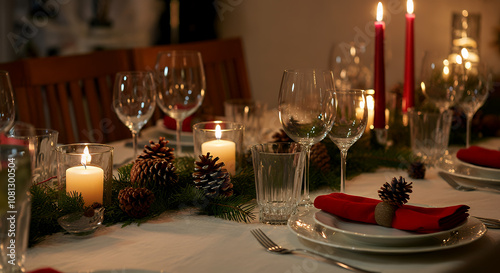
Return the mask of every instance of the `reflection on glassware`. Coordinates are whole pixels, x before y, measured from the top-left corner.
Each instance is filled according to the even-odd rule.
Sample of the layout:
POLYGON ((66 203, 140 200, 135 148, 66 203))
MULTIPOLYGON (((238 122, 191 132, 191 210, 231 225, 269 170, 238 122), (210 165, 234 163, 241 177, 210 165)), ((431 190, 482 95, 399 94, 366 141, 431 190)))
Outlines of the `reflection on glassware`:
POLYGON ((430 101, 434 103, 437 108, 442 112, 454 105, 460 100, 463 94, 463 68, 461 55, 449 55, 430 52, 426 52, 423 59, 421 75, 421 81, 420 85, 423 93, 430 101))
POLYGON ((340 150, 341 156, 341 176, 340 191, 345 193, 346 169, 346 161, 348 149, 361 137, 367 125, 368 113, 368 107, 366 97, 366 91, 362 90, 336 90, 336 113, 332 128, 328 135, 333 142, 337 145, 340 150))
POLYGON ((137 140, 138 134, 144 125, 146 124, 153 114, 156 104, 156 88, 153 73, 146 71, 131 71, 129 72, 120 72, 116 74, 113 97, 113 107, 117 115, 120 119, 131 131, 133 138, 133 150, 134 160, 137 156, 137 140))
POLYGON ((178 155, 182 152, 180 140, 183 120, 195 112, 202 104, 206 88, 205 75, 201 53, 196 51, 174 51, 159 52, 158 54, 155 68, 157 73, 158 89, 158 104, 164 113, 176 120, 176 152, 178 155))
POLYGON ((331 128, 335 113, 335 100, 333 76, 333 72, 329 70, 300 69, 298 70, 285 70, 282 79, 279 95, 279 117, 284 131, 289 137, 300 144, 304 145, 306 154, 304 180, 303 197, 300 205, 308 206, 311 205, 309 194, 309 156, 312 145, 319 142, 324 139, 331 128))
POLYGON ((453 113, 453 110, 446 110, 442 112, 427 112, 411 110, 408 114, 410 126, 411 146, 413 154, 418 157, 422 158, 423 161, 430 166, 434 166, 447 151, 453 113))
POLYGON ((464 94, 459 103, 460 107, 466 115, 467 122, 466 137, 466 147, 470 146, 471 125, 473 117, 479 108, 483 105, 487 98, 492 85, 492 76, 488 69, 484 63, 470 61, 468 51, 464 48, 461 53, 463 59, 464 73, 463 78, 464 94))
POLYGON ((228 121, 232 121, 240 123, 245 126, 244 137, 244 147, 247 149, 256 144, 261 143, 262 139, 262 122, 263 116, 267 108, 267 104, 265 103, 249 99, 233 99, 224 101, 225 116, 228 121))
POLYGON ((51 179, 56 177, 56 171, 57 167, 55 150, 57 145, 59 132, 51 129, 40 129, 42 128, 35 129, 25 125, 18 124, 16 123, 7 134, 8 137, 22 141, 28 145, 29 150, 31 157, 32 179, 32 184, 44 183, 44 185, 55 189, 57 186, 57 181, 51 179))
POLYGON ((11 84, 9 75, 7 71, 0 71, 0 133, 6 133, 11 128, 14 123, 15 117, 15 109, 13 92, 11 84))
POLYGON ((366 45, 362 43, 357 43, 351 42, 349 43, 340 43, 334 48, 330 62, 330 66, 334 74, 335 86, 338 89, 366 89, 371 83, 371 78, 372 74, 367 66, 363 63, 363 56, 366 51, 366 45))
POLYGON ((0 264, 1 272, 25 272, 24 264, 26 259, 26 252, 28 244, 31 209, 31 202, 29 196, 29 189, 31 185, 31 179, 30 156, 27 147, 12 145, 0 145, 0 180, 2 184, 0 191, 0 264), (15 219, 14 225, 11 219, 15 219))

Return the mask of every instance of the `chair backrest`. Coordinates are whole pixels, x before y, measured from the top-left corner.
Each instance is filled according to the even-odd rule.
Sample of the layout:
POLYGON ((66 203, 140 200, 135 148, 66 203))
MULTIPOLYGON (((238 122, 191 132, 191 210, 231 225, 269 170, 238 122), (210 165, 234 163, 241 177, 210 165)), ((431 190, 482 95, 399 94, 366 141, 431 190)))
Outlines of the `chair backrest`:
MULTIPOLYGON (((49 128, 59 131, 59 143, 90 142, 109 142, 130 137, 130 132, 117 117, 112 108, 112 95, 115 74, 120 71, 139 70, 153 70, 158 52, 179 49, 200 51, 204 62, 207 86, 206 94, 201 111, 205 115, 220 116, 224 114, 223 101, 233 98, 251 98, 251 95, 241 40, 237 38, 132 49, 100 51, 82 55, 24 59, 16 62, 0 64, 0 69, 9 71, 14 89, 18 120, 32 124, 38 128, 49 128)), ((162 117, 163 113, 157 108, 150 124, 162 117)))
POLYGON ((16 102, 18 110, 19 120, 30 123, 39 128, 50 128, 59 131, 59 143, 87 142, 108 142, 130 137, 130 132, 120 121, 112 109, 112 91, 115 74, 120 71, 133 70, 129 50, 113 50, 111 51, 101 51, 83 55, 26 59, 21 61, 23 63, 25 88, 16 88, 16 102))
POLYGON ((251 98, 251 94, 241 39, 239 38, 234 38, 179 44, 158 46, 143 48, 137 48, 132 50, 134 66, 136 70, 154 70, 158 52, 162 51, 177 50, 196 50, 201 52, 205 70, 206 78, 206 91, 204 101, 202 106, 204 114, 219 116, 224 115, 224 101, 228 99, 237 98, 251 98))

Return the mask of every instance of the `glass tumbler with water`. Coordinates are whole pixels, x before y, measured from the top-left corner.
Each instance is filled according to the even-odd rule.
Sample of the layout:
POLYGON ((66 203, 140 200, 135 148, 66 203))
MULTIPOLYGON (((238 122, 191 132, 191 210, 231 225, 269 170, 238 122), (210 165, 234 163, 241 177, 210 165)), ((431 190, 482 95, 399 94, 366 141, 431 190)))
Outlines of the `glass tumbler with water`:
POLYGON ((298 203, 301 198, 302 179, 304 170, 304 165, 305 149, 299 143, 293 143, 286 142, 282 143, 270 143, 253 145, 251 149, 252 153, 255 176, 257 202, 260 210, 259 215, 260 222, 270 224, 286 224, 289 217, 296 211, 298 203))

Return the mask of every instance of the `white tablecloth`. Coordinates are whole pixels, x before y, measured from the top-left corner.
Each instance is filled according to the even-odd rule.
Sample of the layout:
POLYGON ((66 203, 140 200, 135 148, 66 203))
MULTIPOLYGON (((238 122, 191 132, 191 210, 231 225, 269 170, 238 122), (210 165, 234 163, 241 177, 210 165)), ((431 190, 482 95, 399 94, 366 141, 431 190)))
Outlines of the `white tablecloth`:
MULTIPOLYGON (((139 269, 135 272, 233 272, 348 272, 348 271, 322 261, 313 259, 307 256, 274 254, 266 252, 251 235, 250 230, 259 227, 274 240, 286 247, 304 247, 300 240, 284 226, 271 226, 258 223, 244 224, 198 215, 192 209, 178 212, 165 214, 157 219, 140 225, 101 227, 91 236, 83 238, 61 233, 50 236, 41 243, 30 249, 27 256, 27 269, 32 270, 43 267, 50 267, 65 272, 91 272, 103 270, 114 272, 131 272, 130 269, 139 269)), ((458 248, 434 252, 396 255, 363 253, 344 250, 335 250, 331 255, 339 260, 362 268, 384 272, 500 272, 500 230, 489 229, 484 237, 468 245, 458 248)), ((453 189, 438 177, 436 169, 429 169, 424 180, 413 180, 414 191, 411 195, 411 203, 441 206, 468 204, 472 215, 496 218, 500 218, 500 194, 482 191, 462 192, 453 189)), ((407 176, 406 171, 391 169, 381 169, 374 173, 364 173, 347 182, 347 193, 377 198, 377 191, 384 182, 389 181, 394 177, 407 176)), ((117 143, 116 160, 126 155, 122 150, 122 143, 117 143)), ((491 142, 500 147, 500 138, 491 142)))

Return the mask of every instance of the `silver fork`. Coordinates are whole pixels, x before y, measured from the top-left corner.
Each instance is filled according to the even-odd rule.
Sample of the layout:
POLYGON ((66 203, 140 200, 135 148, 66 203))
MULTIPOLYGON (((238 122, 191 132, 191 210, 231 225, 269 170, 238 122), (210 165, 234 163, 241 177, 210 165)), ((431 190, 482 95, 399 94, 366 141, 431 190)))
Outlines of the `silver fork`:
POLYGON ((438 175, 444 180, 452 187, 457 190, 462 191, 472 191, 476 190, 475 188, 459 185, 456 181, 447 174, 443 172, 439 172, 438 175))
POLYGON ((500 190, 498 189, 485 186, 481 187, 476 187, 466 186, 458 184, 452 176, 444 172, 438 172, 438 175, 446 181, 449 185, 457 190, 462 191, 473 191, 481 189, 489 191, 498 192, 500 192, 500 190))
POLYGON ((267 251, 282 254, 291 254, 294 252, 302 252, 306 254, 315 255, 331 261, 336 265, 340 267, 354 272, 371 273, 375 273, 375 271, 370 271, 355 267, 336 260, 328 256, 315 252, 305 249, 287 249, 282 247, 278 245, 269 238, 262 230, 258 229, 254 229, 250 231, 257 240, 267 251))
POLYGON ((472 216, 474 217, 481 221, 487 228, 496 229, 500 229, 500 221, 499 219, 483 218, 485 217, 472 216))

